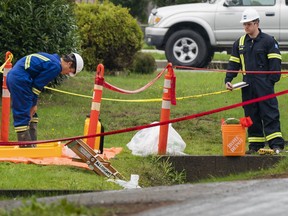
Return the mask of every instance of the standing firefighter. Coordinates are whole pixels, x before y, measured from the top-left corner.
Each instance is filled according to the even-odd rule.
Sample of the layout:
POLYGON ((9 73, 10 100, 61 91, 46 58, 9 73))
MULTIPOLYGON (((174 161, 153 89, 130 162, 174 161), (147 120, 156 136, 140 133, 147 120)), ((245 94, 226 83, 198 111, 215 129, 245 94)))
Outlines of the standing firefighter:
MULTIPOLYGON (((61 58, 57 54, 39 53, 35 53, 21 58, 9 72, 7 76, 7 86, 11 94, 14 123, 14 127, 17 134, 18 141, 26 141, 37 140, 37 125, 38 119, 36 111, 37 111, 37 102, 38 96, 42 90, 46 85, 60 74, 74 76, 82 70, 84 65, 82 57, 79 54, 73 53, 65 55, 61 58)), ((31 145, 22 145, 19 147, 35 147, 31 145)))
MULTIPOLYGON (((251 71, 254 73, 248 73, 243 75, 243 80, 250 85, 242 89, 242 100, 245 101, 274 93, 274 84, 281 78, 281 55, 279 50, 277 41, 271 36, 262 32, 259 26, 259 20, 260 16, 256 10, 249 8, 244 11, 240 23, 243 23, 246 34, 238 39, 234 44, 231 56, 229 60, 228 71, 237 71, 241 69, 243 71, 251 71), (265 71, 270 71, 270 73, 262 73, 265 71)), ((277 97, 274 98, 244 106, 245 116, 250 116, 253 122, 252 126, 248 128, 248 133, 249 149, 246 154, 254 153, 265 146, 265 141, 268 141, 269 147, 277 153, 285 148, 280 127, 278 104, 277 97)), ((232 90, 231 82, 238 73, 226 72, 225 83, 227 89, 232 90)))

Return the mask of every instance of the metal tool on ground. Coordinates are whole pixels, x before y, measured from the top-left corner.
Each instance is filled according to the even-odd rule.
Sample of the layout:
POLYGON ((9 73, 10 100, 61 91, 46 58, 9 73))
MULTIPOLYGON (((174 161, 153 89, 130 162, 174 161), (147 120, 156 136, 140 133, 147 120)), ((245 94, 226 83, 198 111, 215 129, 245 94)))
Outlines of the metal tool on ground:
POLYGON ((111 166, 110 162, 106 161, 98 154, 88 145, 83 141, 83 140, 79 139, 78 140, 74 140, 67 143, 66 145, 76 154, 88 165, 89 169, 93 170, 96 173, 101 176, 112 177, 121 179, 125 179, 124 178, 115 168, 111 166))

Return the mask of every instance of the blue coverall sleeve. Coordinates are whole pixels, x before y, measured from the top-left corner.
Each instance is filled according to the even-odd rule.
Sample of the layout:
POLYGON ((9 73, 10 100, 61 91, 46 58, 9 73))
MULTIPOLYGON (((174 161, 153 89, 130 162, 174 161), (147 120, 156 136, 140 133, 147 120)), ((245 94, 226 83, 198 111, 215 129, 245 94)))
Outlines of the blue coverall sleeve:
POLYGON ((46 85, 54 79, 60 74, 62 69, 61 67, 60 60, 59 61, 54 59, 52 60, 45 56, 41 56, 36 54, 35 56, 31 56, 27 62, 26 60, 26 65, 28 65, 26 69, 30 74, 32 78, 33 82, 32 83, 32 90, 34 94, 33 97, 33 105, 34 107, 37 103, 38 96, 46 85))
POLYGON ((225 81, 225 85, 228 82, 230 82, 239 74, 235 72, 238 71, 239 71, 241 67, 240 61, 239 46, 239 39, 233 43, 232 51, 228 64, 227 70, 230 71, 236 71, 234 72, 227 72, 226 74, 225 81))
POLYGON ((279 81, 281 77, 281 73, 272 73, 274 72, 280 72, 281 70, 281 65, 282 59, 281 55, 277 41, 276 41, 273 37, 268 44, 268 55, 269 67, 269 71, 271 71, 272 72, 269 77, 270 80, 274 83, 279 81))

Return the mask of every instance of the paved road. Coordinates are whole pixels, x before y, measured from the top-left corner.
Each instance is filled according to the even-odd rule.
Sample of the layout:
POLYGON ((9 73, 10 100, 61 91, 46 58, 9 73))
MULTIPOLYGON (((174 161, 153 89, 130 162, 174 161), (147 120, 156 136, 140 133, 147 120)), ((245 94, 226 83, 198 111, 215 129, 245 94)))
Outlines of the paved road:
MULTIPOLYGON (((210 216, 214 215, 229 216, 243 215, 247 216, 254 215, 252 216, 264 215, 262 216, 275 215, 280 216, 288 214, 288 178, 281 179, 270 179, 246 181, 194 184, 177 185, 168 187, 164 186, 158 187, 112 191, 96 192, 44 198, 39 198, 38 201, 48 203, 57 202, 65 197, 68 201, 87 206, 103 206, 137 204, 145 205, 154 204, 153 208, 147 209, 139 213, 131 214, 139 216, 180 216, 201 215, 210 216)), ((20 201, 0 201, 0 208, 11 209, 18 207, 22 204, 20 201)))
POLYGON ((202 185, 197 185, 188 189, 188 193, 191 193, 190 197, 179 203, 151 210, 137 214, 137 216, 162 216, 166 215, 173 216, 189 216, 193 215, 216 216, 238 216, 242 215, 249 216, 259 216, 257 215, 265 216, 272 215, 283 216, 288 214, 288 179, 279 179, 275 180, 267 180, 240 182, 202 185))

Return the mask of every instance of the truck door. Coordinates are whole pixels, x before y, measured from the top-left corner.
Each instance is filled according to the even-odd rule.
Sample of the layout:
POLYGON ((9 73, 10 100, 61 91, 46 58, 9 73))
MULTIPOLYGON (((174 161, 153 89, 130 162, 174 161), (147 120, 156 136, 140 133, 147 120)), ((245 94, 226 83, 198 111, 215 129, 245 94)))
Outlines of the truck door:
POLYGON ((288 11, 288 0, 282 0, 281 2, 282 6, 281 4, 280 21, 280 31, 279 44, 282 45, 282 44, 286 46, 287 48, 288 44, 288 11))
POLYGON ((232 45, 235 40, 245 33, 242 25, 240 22, 243 11, 248 8, 252 7, 257 10, 260 16, 260 27, 264 32, 273 36, 279 39, 280 29, 279 31, 280 23, 279 24, 280 16, 280 4, 276 2, 277 0, 220 0, 217 7, 217 11, 215 14, 215 36, 220 45, 221 43, 227 44, 227 42, 232 45))

